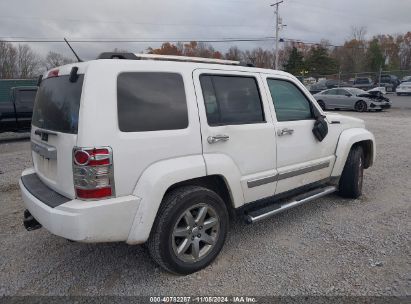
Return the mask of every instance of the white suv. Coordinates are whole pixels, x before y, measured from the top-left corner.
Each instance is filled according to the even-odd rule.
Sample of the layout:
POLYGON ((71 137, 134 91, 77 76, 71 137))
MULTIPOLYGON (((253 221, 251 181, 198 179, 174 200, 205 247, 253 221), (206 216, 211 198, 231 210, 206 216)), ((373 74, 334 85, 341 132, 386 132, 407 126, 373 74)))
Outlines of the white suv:
POLYGON ((345 197, 357 198, 362 192, 363 169, 370 167, 375 159, 375 144, 373 135, 365 129, 363 120, 323 112, 306 88, 293 76, 284 72, 243 66, 236 62, 193 58, 104 53, 96 60, 66 65, 45 73, 37 94, 32 122, 31 141, 34 167, 23 172, 19 183, 26 208, 24 222, 28 231, 43 227, 52 233, 67 239, 82 242, 126 242, 130 244, 147 243, 152 256, 163 268, 175 273, 188 274, 205 267, 215 259, 223 246, 228 229, 229 217, 240 214, 249 224, 336 191, 345 197))

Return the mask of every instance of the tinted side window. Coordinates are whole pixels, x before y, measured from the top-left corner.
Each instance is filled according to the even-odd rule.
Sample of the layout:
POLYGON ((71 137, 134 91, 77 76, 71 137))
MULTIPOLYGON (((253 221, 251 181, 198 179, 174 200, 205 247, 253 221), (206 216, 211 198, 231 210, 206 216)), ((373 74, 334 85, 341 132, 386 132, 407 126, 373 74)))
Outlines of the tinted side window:
POLYGON ((313 117, 310 103, 305 96, 295 85, 290 82, 282 80, 267 79, 268 84, 274 104, 275 109, 278 122, 279 121, 288 121, 301 120, 312 119, 313 117))
POLYGON ((242 124, 247 124, 264 122, 264 117, 260 95, 256 79, 252 77, 203 75, 200 78, 206 110, 208 124, 212 126, 217 125, 242 124))
POLYGON ((181 75, 173 73, 141 72, 127 72, 119 75, 117 81, 117 102, 119 126, 120 130, 124 132, 154 131, 159 130, 168 130, 183 129, 188 127, 188 115, 186 99, 183 80, 181 75))
POLYGON ((337 89, 337 95, 339 95, 343 96, 348 94, 350 93, 345 90, 341 89, 337 89))
POLYGON ((336 95, 336 91, 337 93, 336 89, 332 89, 328 91, 327 94, 328 95, 336 95))

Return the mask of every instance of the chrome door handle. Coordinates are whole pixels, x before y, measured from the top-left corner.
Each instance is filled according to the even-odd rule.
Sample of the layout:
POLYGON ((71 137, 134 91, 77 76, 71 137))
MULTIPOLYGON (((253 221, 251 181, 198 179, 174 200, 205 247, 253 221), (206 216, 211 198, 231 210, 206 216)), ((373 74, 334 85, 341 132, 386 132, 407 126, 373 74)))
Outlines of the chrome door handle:
POLYGON ((277 132, 278 136, 291 135, 295 132, 294 131, 293 129, 283 128, 285 129, 279 130, 277 132))
POLYGON ((229 140, 229 136, 227 135, 216 135, 214 136, 209 136, 207 139, 207 140, 209 144, 213 144, 221 141, 227 141, 229 140))

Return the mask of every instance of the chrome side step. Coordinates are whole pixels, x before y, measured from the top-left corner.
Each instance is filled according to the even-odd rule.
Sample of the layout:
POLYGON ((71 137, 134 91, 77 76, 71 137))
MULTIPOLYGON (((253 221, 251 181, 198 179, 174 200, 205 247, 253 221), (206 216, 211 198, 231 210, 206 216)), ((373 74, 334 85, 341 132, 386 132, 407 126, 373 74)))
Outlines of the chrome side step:
POLYGON ((327 195, 337 191, 337 186, 327 186, 327 187, 316 189, 303 194, 296 197, 289 201, 282 204, 274 204, 264 208, 250 212, 244 217, 247 223, 251 224, 267 218, 290 209, 309 202, 327 195))

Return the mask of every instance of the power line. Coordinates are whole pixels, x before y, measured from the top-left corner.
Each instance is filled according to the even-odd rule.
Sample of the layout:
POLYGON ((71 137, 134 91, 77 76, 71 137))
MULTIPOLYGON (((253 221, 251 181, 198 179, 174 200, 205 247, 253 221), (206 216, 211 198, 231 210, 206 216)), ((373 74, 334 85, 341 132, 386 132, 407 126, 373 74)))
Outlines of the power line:
POLYGON ((90 23, 113 24, 134 24, 139 25, 162 26, 168 26, 201 27, 250 27, 254 25, 250 24, 238 24, 234 25, 226 24, 194 24, 172 23, 145 22, 124 21, 118 20, 104 20, 88 19, 86 20, 82 19, 66 18, 34 17, 10 16, 9 15, 5 16, 0 15, 0 19, 6 18, 15 20, 16 19, 26 19, 37 20, 44 21, 42 20, 59 21, 67 22, 84 23, 90 23))
MULTIPOLYGON (((258 38, 232 38, 210 39, 195 39, 191 38, 187 39, 155 39, 151 40, 133 39, 87 39, 89 40, 81 39, 67 39, 72 43, 155 43, 168 42, 172 43, 185 42, 195 41, 196 42, 213 43, 226 42, 243 42, 266 41, 270 41, 275 39, 275 37, 260 37, 258 38)), ((24 43, 65 43, 65 40, 53 40, 45 38, 43 39, 29 39, 31 38, 23 39, 14 39, 10 37, 0 37, 0 41, 1 40, 5 42, 24 43)))
MULTIPOLYGON (((242 38, 237 37, 200 39, 192 38, 178 38, 166 39, 162 38, 154 39, 143 39, 109 38, 79 38, 67 39, 71 43, 162 43, 166 42, 175 43, 196 41, 194 42, 213 43, 247 42, 252 42, 275 41, 277 37, 273 36, 268 36, 264 37, 246 37, 242 38)), ((65 43, 64 40, 53 37, 11 37, 0 37, 0 41, 15 43, 65 43)), ((354 49, 367 49, 367 46, 359 47, 353 47, 342 45, 336 45, 327 43, 303 41, 299 39, 281 38, 278 42, 287 42, 306 45, 320 46, 337 48, 354 49)))

